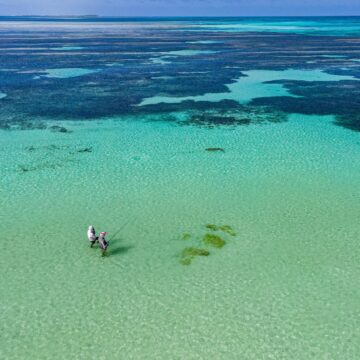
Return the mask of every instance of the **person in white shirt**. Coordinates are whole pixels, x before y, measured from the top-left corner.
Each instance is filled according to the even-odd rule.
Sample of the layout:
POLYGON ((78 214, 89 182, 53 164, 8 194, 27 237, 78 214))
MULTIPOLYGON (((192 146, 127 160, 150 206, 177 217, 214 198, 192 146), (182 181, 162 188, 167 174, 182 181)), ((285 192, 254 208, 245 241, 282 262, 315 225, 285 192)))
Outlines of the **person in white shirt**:
POLYGON ((93 247, 94 245, 98 239, 98 236, 97 238, 96 233, 94 228, 91 224, 88 229, 87 234, 88 239, 90 242, 90 247, 93 247))

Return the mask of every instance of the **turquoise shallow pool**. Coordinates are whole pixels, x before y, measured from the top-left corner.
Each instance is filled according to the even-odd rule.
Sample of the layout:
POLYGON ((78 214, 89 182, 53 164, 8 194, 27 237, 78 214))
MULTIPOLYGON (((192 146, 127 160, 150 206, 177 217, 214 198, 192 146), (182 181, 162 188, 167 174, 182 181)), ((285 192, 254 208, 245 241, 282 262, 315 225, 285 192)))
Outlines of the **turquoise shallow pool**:
POLYGON ((294 96, 282 85, 273 81, 284 80, 309 81, 330 81, 353 80, 358 80, 351 76, 331 75, 318 70, 296 70, 290 69, 283 71, 253 70, 247 72, 243 72, 243 76, 227 86, 227 92, 209 93, 203 95, 182 97, 175 97, 157 96, 149 98, 145 98, 139 105, 150 105, 162 103, 180 103, 186 101, 193 101, 197 102, 201 101, 214 102, 218 102, 224 100, 232 100, 244 104, 248 103, 253 99, 265 97, 275 97, 294 96))
MULTIPOLYGON (((3 38, 0 48, 0 139, 0 229, 2 236, 0 256, 0 359, 305 359, 360 359, 359 335, 360 274, 359 257, 360 169, 359 112, 360 44, 355 31, 332 33, 328 37, 292 31, 295 19, 284 23, 274 19, 265 26, 280 26, 282 31, 253 31, 255 20, 247 20, 248 31, 229 30, 234 21, 208 31, 211 21, 150 24, 95 23, 7 24, 0 22, 3 38), (110 244, 106 257, 101 257, 99 247, 91 248, 85 234, 90 224, 98 231, 107 231, 110 244)), ((326 26, 312 19, 312 24, 299 19, 296 26, 326 26)), ((339 29, 344 20, 335 19, 329 26, 339 29)), ((358 19, 348 19, 347 28, 357 27, 358 19)), ((243 29, 245 19, 235 25, 243 29)))

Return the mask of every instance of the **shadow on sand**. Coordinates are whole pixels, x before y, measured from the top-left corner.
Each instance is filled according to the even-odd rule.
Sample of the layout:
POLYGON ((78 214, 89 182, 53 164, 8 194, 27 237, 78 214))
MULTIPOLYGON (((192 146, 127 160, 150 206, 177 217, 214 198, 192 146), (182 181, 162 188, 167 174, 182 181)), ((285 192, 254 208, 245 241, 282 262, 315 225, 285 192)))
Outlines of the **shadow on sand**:
POLYGON ((123 239, 119 238, 118 239, 114 239, 109 243, 109 247, 106 253, 107 256, 112 256, 121 254, 125 254, 130 250, 134 248, 134 246, 130 245, 126 245, 122 246, 119 244, 118 243, 123 241, 123 239))

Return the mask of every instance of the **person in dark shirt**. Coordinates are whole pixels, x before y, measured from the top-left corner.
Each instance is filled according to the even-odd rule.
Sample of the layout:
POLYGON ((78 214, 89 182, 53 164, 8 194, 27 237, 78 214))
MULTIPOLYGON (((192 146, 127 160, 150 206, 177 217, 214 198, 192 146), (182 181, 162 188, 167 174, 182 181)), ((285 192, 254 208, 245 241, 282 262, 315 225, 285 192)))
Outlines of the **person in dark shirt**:
POLYGON ((100 232, 100 234, 98 238, 99 245, 101 250, 101 255, 104 256, 109 243, 106 241, 105 236, 108 233, 104 232, 100 232))

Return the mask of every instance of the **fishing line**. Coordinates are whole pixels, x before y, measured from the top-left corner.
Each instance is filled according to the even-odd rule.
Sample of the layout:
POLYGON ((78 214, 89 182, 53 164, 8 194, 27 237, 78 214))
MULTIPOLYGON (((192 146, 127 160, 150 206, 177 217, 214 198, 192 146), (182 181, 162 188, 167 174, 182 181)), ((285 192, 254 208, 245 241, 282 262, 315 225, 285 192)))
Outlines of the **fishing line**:
POLYGON ((112 236, 109 240, 109 242, 113 240, 117 234, 119 234, 128 224, 134 220, 135 220, 135 216, 131 218, 124 223, 112 236))
MULTIPOLYGON (((128 220, 115 232, 109 240, 109 245, 110 247, 110 243, 129 223, 133 222, 136 218, 136 215, 128 220)), ((109 261, 116 265, 117 266, 121 266, 111 255, 111 249, 109 252, 109 256, 110 258, 106 261, 109 261)))

